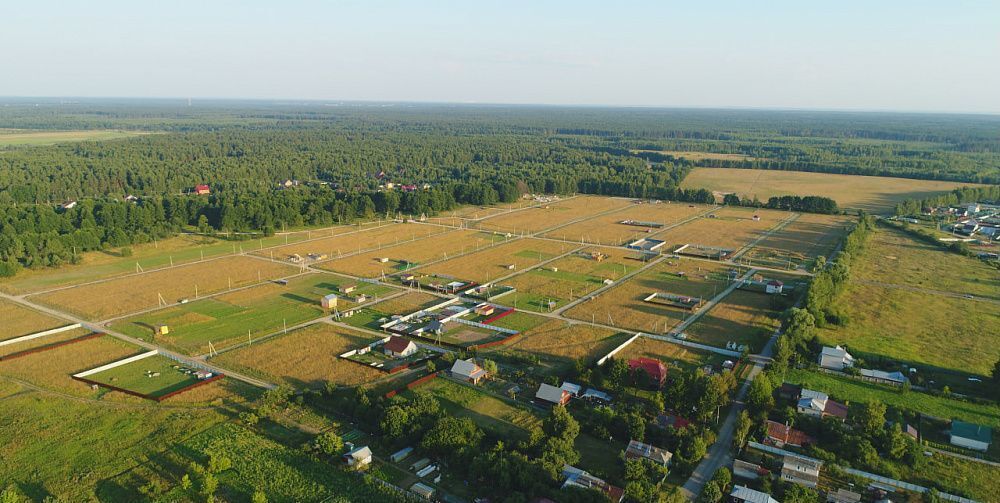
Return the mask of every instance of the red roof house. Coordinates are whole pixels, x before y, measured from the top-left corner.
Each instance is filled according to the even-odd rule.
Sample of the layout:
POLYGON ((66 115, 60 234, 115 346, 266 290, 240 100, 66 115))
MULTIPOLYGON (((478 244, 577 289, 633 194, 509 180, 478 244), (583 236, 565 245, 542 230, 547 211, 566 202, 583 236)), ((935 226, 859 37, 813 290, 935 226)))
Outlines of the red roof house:
POLYGON ((650 377, 652 382, 659 387, 663 385, 665 381, 667 373, 667 369, 663 363, 657 360, 648 358, 629 359, 628 366, 633 373, 639 369, 644 370, 650 377))
POLYGON ((786 446, 800 447, 814 443, 814 439, 808 435, 785 424, 769 420, 766 422, 767 430, 767 439, 768 443, 779 448, 786 446))
POLYGON ((210 188, 208 185, 204 184, 198 184, 200 185, 196 185, 194 190, 195 194, 200 195, 206 195, 210 194, 210 188))

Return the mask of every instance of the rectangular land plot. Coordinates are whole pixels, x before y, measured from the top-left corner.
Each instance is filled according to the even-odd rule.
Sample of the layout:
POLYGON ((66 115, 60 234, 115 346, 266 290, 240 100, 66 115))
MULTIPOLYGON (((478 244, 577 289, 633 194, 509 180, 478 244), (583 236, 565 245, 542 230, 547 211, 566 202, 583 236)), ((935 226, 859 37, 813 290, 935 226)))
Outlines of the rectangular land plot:
POLYGON ((659 292, 709 299, 726 288, 729 284, 727 273, 729 266, 709 262, 681 259, 670 261, 664 261, 589 300, 583 302, 566 311, 566 316, 587 321, 592 321, 632 330, 662 333, 691 315, 690 310, 657 305, 642 300, 652 293, 659 292))
POLYGON ((496 352, 501 356, 524 356, 537 357, 541 368, 537 369, 526 369, 537 373, 562 372, 572 367, 576 360, 583 359, 593 362, 627 339, 630 334, 584 324, 573 324, 560 320, 553 319, 527 331, 511 343, 497 348, 496 352))
POLYGON ((398 273, 419 266, 423 263, 439 260, 446 260, 451 257, 475 251, 480 248, 503 242, 506 238, 500 235, 478 231, 457 230, 383 248, 379 250, 353 255, 320 264, 321 268, 351 275, 372 278, 398 273), (387 258, 386 262, 380 261, 387 258))
POLYGON ((817 256, 830 256, 840 239, 846 232, 854 218, 840 215, 825 215, 802 213, 796 219, 765 238, 740 258, 742 263, 778 268, 788 268, 792 269, 809 266, 817 256))
POLYGON ((644 337, 640 337, 614 356, 619 359, 652 358, 674 367, 687 369, 698 368, 708 365, 718 366, 727 358, 715 353, 699 350, 673 343, 644 337))
POLYGON ((515 288, 515 292, 498 299, 503 303, 513 303, 514 307, 534 311, 551 311, 605 286, 604 280, 616 281, 641 266, 640 262, 625 258, 633 252, 612 248, 589 248, 550 263, 543 267, 535 268, 504 281, 503 285, 515 288))
MULTIPOLYGON (((460 418, 466 417, 471 419, 478 425, 488 431, 503 438, 520 439, 526 438, 530 429, 540 424, 542 420, 532 410, 512 404, 466 385, 460 384, 445 378, 437 378, 418 389, 429 393, 440 401, 443 409, 448 413, 460 418)), ((402 395, 410 398, 413 392, 407 392, 402 395)))
POLYGON ((573 249, 573 245, 551 241, 532 239, 517 239, 497 246, 418 269, 420 273, 456 278, 461 280, 472 281, 483 284, 531 267, 573 249), (514 269, 508 269, 511 264, 514 269))
MULTIPOLYGON (((209 341, 219 350, 233 343, 247 342, 248 330, 254 339, 322 316, 331 312, 321 308, 320 297, 330 293, 338 294, 338 310, 351 309, 355 304, 338 293, 338 287, 355 282, 338 276, 320 273, 291 278, 286 285, 270 282, 265 284, 116 321, 112 326, 129 335, 165 346, 187 354, 203 354, 209 351, 209 341), (165 324, 170 330, 167 335, 154 335, 154 327, 165 324)), ((371 297, 383 296, 390 292, 388 287, 361 282, 351 295, 365 294, 371 297)))
POLYGON ((774 330, 780 325, 779 316, 786 305, 791 304, 791 300, 785 301, 779 296, 737 289, 732 292, 702 315, 699 319, 684 330, 689 341, 725 348, 728 342, 734 342, 739 345, 748 345, 752 354, 759 352, 774 330))
POLYGON ((87 375, 85 379, 115 388, 121 388, 154 399, 179 391, 204 381, 195 376, 195 370, 162 355, 154 355, 96 373, 87 375))
POLYGON ((656 235, 657 239, 666 241, 665 251, 673 250, 684 244, 701 245, 727 249, 735 252, 778 224, 782 219, 790 217, 790 213, 740 208, 723 208, 710 214, 656 235), (755 215, 761 218, 754 220, 755 215))
POLYGON ((480 221, 477 227, 486 230, 517 234, 539 232, 569 223, 575 220, 590 217, 608 211, 627 207, 633 203, 627 199, 587 196, 579 196, 573 198, 542 205, 508 214, 499 215, 480 221))
POLYGON ((427 225, 388 223, 384 221, 379 225, 348 227, 346 231, 330 237, 314 239, 307 241, 254 252, 257 255, 293 263, 288 259, 295 255, 306 257, 311 254, 326 256, 316 261, 328 260, 349 254, 360 253, 370 250, 376 250, 435 234, 446 233, 449 229, 427 225))
POLYGON ((0 337, 0 341, 11 339, 67 325, 71 323, 50 316, 10 301, 0 300, 0 337))
POLYGON ((54 347, 87 335, 91 333, 89 330, 83 327, 60 332, 54 334, 32 339, 0 346, 0 359, 23 352, 30 351, 42 351, 49 347, 54 347))
POLYGON ((61 290, 32 297, 33 300, 94 320, 102 320, 160 306, 159 294, 168 303, 178 302, 182 299, 196 299, 196 290, 202 296, 226 290, 230 285, 234 288, 254 284, 264 280, 288 276, 297 272, 297 268, 258 259, 242 256, 234 256, 132 276, 61 290))
POLYGON ((661 232, 661 228, 631 225, 620 223, 626 220, 641 222, 659 223, 665 227, 670 226, 711 208, 710 206, 663 202, 656 204, 635 204, 626 209, 562 227, 545 234, 546 237, 608 245, 623 245, 634 240, 661 232))
POLYGON ((382 376, 382 372, 337 357, 345 352, 371 343, 381 338, 327 323, 317 323, 306 327, 219 355, 211 360, 222 366, 297 388, 321 388, 328 382, 349 386, 369 382, 382 376))
POLYGON ((115 361, 141 353, 142 349, 137 346, 121 341, 111 336, 100 337, 11 360, 0 362, 0 374, 28 381, 35 385, 61 392, 82 396, 94 396, 95 392, 86 384, 72 379, 71 375, 103 365, 111 361, 115 361))

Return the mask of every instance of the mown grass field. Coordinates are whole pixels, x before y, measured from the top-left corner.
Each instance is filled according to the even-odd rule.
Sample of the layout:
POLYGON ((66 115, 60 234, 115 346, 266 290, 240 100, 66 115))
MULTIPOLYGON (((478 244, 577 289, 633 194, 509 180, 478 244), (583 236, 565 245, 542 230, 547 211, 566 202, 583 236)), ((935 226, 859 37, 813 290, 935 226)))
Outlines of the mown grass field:
POLYGON ((818 256, 829 257, 854 219, 850 217, 838 215, 820 215, 803 213, 790 223, 762 240, 741 258, 753 265, 792 269, 809 265, 818 256))
POLYGON ((708 365, 719 366, 726 358, 720 355, 706 351, 702 351, 672 343, 644 337, 640 337, 620 352, 614 358, 631 359, 643 357, 655 359, 674 367, 687 369, 698 368, 708 365))
POLYGON ((527 330, 518 338, 508 344, 491 349, 491 351, 507 355, 537 357, 542 369, 528 369, 536 373, 557 374, 572 368, 576 360, 583 359, 589 362, 598 359, 612 349, 626 340, 631 335, 611 330, 587 325, 572 325, 561 320, 552 319, 543 322, 539 325, 527 330))
POLYGON ((566 311, 565 316, 586 321, 595 321, 623 328, 658 333, 663 333, 692 314, 689 310, 644 302, 644 298, 653 292, 665 292, 702 298, 707 300, 725 289, 728 284, 726 273, 730 266, 720 263, 679 259, 670 261, 664 261, 599 295, 595 299, 585 301, 566 311))
POLYGON ((90 333, 89 329, 81 328, 69 330, 51 335, 11 344, 0 346, 0 357, 27 350, 53 345, 83 336, 90 333))
POLYGON ((610 214, 596 217, 566 226, 544 234, 545 237, 609 245, 623 245, 631 241, 659 232, 659 229, 627 225, 620 223, 625 220, 662 223, 665 227, 675 224, 698 213, 709 210, 710 206, 663 202, 659 204, 634 204, 630 207, 610 214))
POLYGON ((573 249, 573 245, 557 242, 532 239, 518 239, 494 247, 417 269, 420 273, 437 275, 443 277, 452 277, 460 280, 471 281, 483 284, 531 267, 573 249), (507 269, 509 264, 514 264, 514 269, 507 269))
POLYGON ((514 287, 516 291, 501 298, 500 303, 511 303, 517 308, 540 312, 559 308, 567 303, 586 295, 604 286, 604 279, 617 280, 641 266, 641 262, 625 259, 627 252, 616 249, 595 249, 584 249, 579 253, 562 258, 542 267, 535 268, 504 281, 504 285, 514 287), (592 251, 606 253, 609 257, 599 262, 588 255, 592 251))
POLYGON ((109 130, 76 130, 62 131, 15 129, 6 129, 0 128, 0 148, 16 146, 39 146, 86 141, 97 141, 127 138, 150 133, 131 131, 109 130))
POLYGON ((320 268, 351 275, 372 278, 398 273, 431 261, 444 260, 461 254, 474 252, 481 248, 504 242, 506 237, 478 231, 455 230, 452 231, 400 244, 323 263, 320 268), (380 258, 389 259, 384 264, 380 258))
POLYGON ((68 325, 69 323, 12 302, 0 299, 0 320, 4 320, 0 325, 0 341, 14 338, 62 326, 68 325))
POLYGON ((859 208, 875 211, 885 211, 890 209, 898 202, 906 199, 923 198, 943 193, 961 186, 971 186, 976 184, 896 178, 802 172, 717 168, 695 168, 680 185, 684 188, 704 188, 719 193, 735 193, 742 197, 756 197, 764 202, 771 196, 796 195, 817 195, 833 198, 842 208, 859 208))
POLYGON ((291 255, 296 254, 305 257, 309 254, 325 254, 328 260, 350 254, 385 248, 431 235, 443 233, 449 230, 435 226, 393 223, 389 221, 378 221, 355 226, 340 227, 328 237, 318 237, 314 235, 313 239, 254 252, 257 255, 284 261, 291 255))
POLYGON ((324 323, 319 323, 231 351, 225 352, 211 360, 219 365, 275 382, 298 388, 321 388, 328 382, 344 385, 354 385, 368 382, 381 376, 380 371, 338 358, 341 353, 372 343, 379 337, 324 323))
POLYGON ((780 324, 779 317, 785 304, 778 302, 776 297, 767 294, 736 289, 729 294, 683 331, 691 341, 724 348, 728 342, 748 345, 753 353, 759 352, 772 333, 780 324))
POLYGON ((707 246, 737 251, 779 224, 781 220, 791 217, 791 213, 774 212, 741 208, 723 208, 710 214, 661 233, 654 234, 653 238, 665 241, 664 251, 671 251, 684 244, 707 246), (752 219, 756 215, 760 220, 752 219))
MULTIPOLYGON (((209 341, 218 350, 231 344, 247 342, 248 334, 253 339, 317 318, 330 313, 321 308, 320 298, 329 293, 336 293, 343 284, 356 284, 351 280, 328 274, 308 274, 290 279, 286 286, 271 282, 249 288, 116 321, 112 327, 134 337, 166 346, 187 354, 203 354, 209 352, 209 341), (171 332, 166 335, 154 335, 153 328, 158 325, 167 325, 171 332)), ((378 297, 384 296, 392 292, 388 287, 358 282, 355 293, 378 297)), ((350 309, 354 304, 341 297, 338 301, 338 310, 350 309)))
POLYGON ((623 208, 634 203, 626 199, 590 196, 578 196, 572 198, 518 211, 508 214, 503 214, 480 221, 476 227, 481 229, 515 234, 528 233, 536 233, 583 218, 594 216, 605 211, 623 208))
POLYGON ((198 379, 191 375, 183 373, 177 367, 181 365, 174 360, 158 355, 154 355, 143 359, 87 376, 90 380, 147 395, 157 397, 197 383, 198 379))
POLYGON ((192 299, 226 290, 230 287, 236 288, 298 273, 297 268, 276 263, 243 256, 234 256, 182 266, 60 290, 30 297, 34 301, 93 320, 100 320, 158 307, 161 303, 158 294, 169 304, 184 299, 192 299))

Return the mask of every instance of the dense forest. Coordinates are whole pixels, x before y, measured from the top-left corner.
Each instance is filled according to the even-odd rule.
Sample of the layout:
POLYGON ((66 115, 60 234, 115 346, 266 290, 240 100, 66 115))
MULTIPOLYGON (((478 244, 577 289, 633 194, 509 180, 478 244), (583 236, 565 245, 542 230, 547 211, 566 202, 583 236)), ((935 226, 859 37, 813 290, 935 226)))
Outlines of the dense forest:
MULTIPOLYGON (((50 266, 75 260, 78 252, 143 242, 185 230, 270 233, 283 226, 319 225, 375 216, 433 214, 461 204, 489 204, 512 201, 526 193, 581 193, 713 203, 716 197, 707 190, 678 188, 693 166, 738 164, 747 168, 812 170, 972 181, 1000 180, 1000 120, 992 117, 539 107, 339 103, 198 102, 194 107, 167 100, 92 100, 80 102, 9 100, 0 106, 0 128, 43 130, 113 129, 149 133, 125 139, 38 146, 0 145, 0 274, 12 274, 22 267, 50 266), (754 160, 691 162, 652 150, 695 150, 748 155, 754 160), (211 186, 209 197, 189 194, 197 183, 211 186), (384 190, 387 183, 418 186, 418 191, 384 190), (286 191, 277 187, 285 179, 302 183, 286 191), (79 201, 73 208, 58 208, 65 201, 79 201)), ((839 212, 833 199, 804 193, 761 202, 728 196, 723 203, 822 213, 839 212)))

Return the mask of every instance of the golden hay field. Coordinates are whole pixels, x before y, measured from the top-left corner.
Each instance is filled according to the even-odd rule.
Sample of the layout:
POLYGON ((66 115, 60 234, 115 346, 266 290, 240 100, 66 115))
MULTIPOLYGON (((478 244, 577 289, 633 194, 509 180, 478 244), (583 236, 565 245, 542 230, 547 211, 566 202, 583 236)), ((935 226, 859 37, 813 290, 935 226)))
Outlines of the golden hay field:
POLYGON ((647 228, 622 224, 620 222, 624 220, 631 220, 660 223, 667 227, 701 212, 708 210, 711 206, 664 202, 659 204, 633 204, 630 208, 569 225, 544 234, 545 237, 610 245, 622 245, 628 242, 660 232, 662 230, 653 228, 647 232, 647 228))
POLYGON ((680 259, 676 261, 663 262, 590 300, 585 301, 568 310, 565 315, 572 318, 608 324, 627 329, 661 333, 690 316, 691 312, 683 309, 643 302, 643 298, 654 292, 667 292, 682 295, 696 296, 708 300, 715 294, 724 290, 728 284, 725 274, 729 267, 724 264, 680 259), (678 272, 684 272, 685 276, 679 276, 678 272))
POLYGON ((605 211, 627 207, 633 203, 627 199, 589 196, 579 196, 570 199, 559 201, 533 208, 526 209, 513 213, 500 215, 483 220, 476 226, 482 229, 519 234, 523 232, 534 233, 565 224, 574 220, 598 214, 605 211))
POLYGON ((527 238, 519 239, 480 251, 417 269, 421 273, 452 277, 464 280, 485 283, 534 266, 541 262, 573 249, 573 245, 558 242, 527 238), (511 264, 515 265, 512 271, 506 267, 511 264))
POLYGON ((24 380, 49 389, 81 396, 93 396, 97 394, 87 385, 71 378, 72 374, 100 366, 142 352, 141 348, 108 336, 103 336, 11 360, 0 362, 0 374, 24 380))
POLYGON ((824 215, 803 213, 792 222, 764 239, 755 246, 749 255, 755 261, 772 259, 775 263, 765 265, 778 266, 790 259, 793 264, 802 264, 820 255, 829 256, 854 220, 853 217, 841 215, 824 215))
POLYGON ((0 337, 0 341, 71 324, 12 302, 0 300, 0 337))
POLYGON ((105 281, 33 296, 38 302, 94 320, 100 320, 157 307, 159 303, 157 294, 162 295, 166 302, 172 303, 184 298, 195 299, 195 286, 197 286, 199 297, 228 289, 230 279, 233 288, 254 284, 260 281, 287 276, 295 273, 297 269, 293 267, 243 256, 233 256, 210 261, 159 270, 144 274, 105 281))
POLYGON ((411 292, 404 295, 383 301, 370 307, 384 314, 407 314, 444 301, 446 300, 431 294, 419 292, 411 292))
POLYGON ((427 225, 386 223, 382 225, 366 227, 361 230, 357 228, 350 228, 345 232, 330 237, 301 242, 255 252, 258 256, 272 257, 276 260, 286 260, 290 255, 297 254, 304 257, 310 253, 325 254, 331 259, 343 255, 377 249, 390 246, 431 235, 447 232, 447 229, 427 225))
POLYGON ((43 337, 17 343, 9 344, 0 347, 0 357, 31 349, 50 345, 70 340, 91 333, 90 330, 83 328, 74 329, 43 337))
POLYGON ((791 213, 754 210, 739 208, 723 208, 713 213, 714 217, 708 215, 653 236, 657 239, 666 241, 665 250, 672 250, 683 244, 694 244, 729 249, 735 251, 748 244, 768 230, 776 226, 781 220, 778 216, 791 217, 791 213), (752 220, 754 215, 761 216, 759 221, 752 220))
POLYGON ((507 238, 478 231, 457 230, 393 246, 374 251, 355 255, 322 263, 319 268, 352 275, 373 278, 378 277, 382 274, 390 275, 405 269, 407 263, 416 265, 436 260, 441 260, 496 243, 502 242, 507 238), (382 264, 378 259, 384 257, 390 260, 382 264))
POLYGON ((297 388, 322 387, 327 381, 342 385, 355 385, 368 382, 383 375, 380 371, 338 358, 339 354, 368 344, 378 339, 373 336, 324 323, 319 323, 246 347, 225 353, 211 360, 224 367, 228 366, 297 388))
POLYGON ((749 160, 753 160, 756 158, 744 154, 728 153, 714 153, 708 152, 686 151, 646 150, 639 149, 631 151, 634 153, 656 153, 695 162, 703 160, 733 160, 738 161, 749 160))
POLYGON ((774 309, 779 306, 775 304, 773 296, 762 293, 740 290, 733 291, 691 325, 684 330, 689 340, 718 347, 725 347, 728 341, 749 345, 753 353, 759 352, 767 339, 780 323, 777 316, 781 313, 774 309))
POLYGON ((617 280, 641 266, 641 262, 624 258, 632 252, 614 248, 595 248, 584 249, 580 254, 573 254, 555 261, 543 267, 530 270, 504 281, 503 285, 515 288, 516 292, 504 298, 503 302, 514 302, 514 306, 536 311, 549 309, 546 302, 550 300, 556 303, 557 307, 590 293, 604 286, 603 279, 617 280), (604 253, 609 257, 599 262, 589 257, 591 251, 604 253))
POLYGON ((440 213, 436 217, 474 219, 482 219, 508 212, 514 210, 534 205, 541 204, 532 199, 521 199, 511 203, 502 203, 492 206, 483 206, 471 205, 440 213))
POLYGON ((890 209, 898 202, 906 199, 923 198, 943 193, 961 186, 973 186, 977 184, 881 177, 786 171, 717 168, 696 168, 684 180, 681 186, 685 188, 705 188, 718 193, 735 193, 743 197, 758 197, 762 202, 773 196, 794 195, 817 195, 833 198, 841 208, 861 208, 869 210, 884 211, 890 209))
POLYGON ((555 368, 563 368, 571 365, 579 358, 597 359, 627 339, 627 334, 603 328, 580 324, 575 325, 559 320, 551 320, 529 331, 523 336, 511 343, 496 348, 500 352, 529 353, 538 356, 543 364, 555 368))
POLYGON ((725 358, 720 355, 706 351, 702 351, 669 342, 644 337, 640 337, 620 352, 616 354, 614 358, 627 359, 633 359, 643 357, 657 359, 668 365, 680 368, 700 367, 709 364, 721 363, 725 358))

